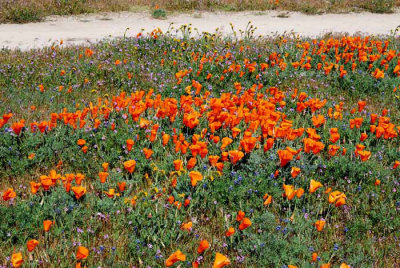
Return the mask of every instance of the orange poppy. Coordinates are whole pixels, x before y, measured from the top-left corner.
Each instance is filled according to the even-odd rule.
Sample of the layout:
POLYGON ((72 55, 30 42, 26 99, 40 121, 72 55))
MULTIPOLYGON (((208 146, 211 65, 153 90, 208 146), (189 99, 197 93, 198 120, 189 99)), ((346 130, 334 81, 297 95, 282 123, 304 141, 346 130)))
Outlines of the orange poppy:
POLYGON ((235 232, 235 229, 232 227, 231 227, 226 231, 225 235, 228 237, 232 236, 235 232))
POLYGON ((236 219, 237 222, 240 222, 244 219, 245 215, 245 211, 244 213, 241 209, 240 211, 238 211, 236 219))
POLYGON ((296 167, 292 167, 291 172, 292 179, 293 178, 295 178, 300 174, 301 170, 301 169, 296 167))
POLYGON ((318 232, 322 231, 322 230, 324 227, 326 223, 326 221, 324 220, 318 220, 315 222, 315 226, 318 232))
POLYGON ((335 206, 338 207, 343 205, 346 204, 346 195, 343 193, 339 191, 334 191, 329 194, 329 198, 328 199, 329 203, 335 203, 335 206))
POLYGON ((127 160, 129 161, 125 161, 124 164, 124 169, 128 171, 129 173, 133 173, 135 169, 136 163, 136 161, 134 160, 127 160))
POLYGON ((126 182, 125 181, 123 182, 118 182, 117 184, 120 192, 123 192, 125 190, 126 186, 126 182))
POLYGON ((397 169, 400 165, 400 161, 396 160, 395 163, 394 163, 392 168, 395 169, 397 169))
POLYGON ((182 230, 190 232, 192 229, 192 224, 193 226, 192 222, 187 222, 189 223, 183 223, 181 226, 181 230, 182 230))
POLYGON ((239 226, 239 229, 242 230, 246 229, 252 225, 252 223, 250 219, 248 218, 244 218, 239 226))
POLYGON ((75 195, 75 197, 78 201, 86 192, 86 188, 81 186, 76 186, 71 188, 75 195))
POLYGON ((54 222, 50 220, 47 220, 43 221, 43 223, 44 231, 47 232, 49 231, 51 227, 54 223, 54 222))
POLYGON ((31 181, 30 184, 31 188, 31 192, 32 194, 36 194, 39 189, 41 185, 40 183, 37 183, 33 181, 31 181))
POLYGON ((127 139, 126 142, 126 144, 128 152, 130 152, 131 151, 134 144, 134 141, 131 139, 127 139))
POLYGON ((143 152, 145 155, 146 159, 148 159, 152 156, 153 152, 151 149, 145 148, 144 147, 143 152))
POLYGON ((186 259, 186 255, 185 255, 179 250, 177 250, 169 256, 165 262, 165 264, 168 268, 169 267, 173 265, 177 262, 180 261, 185 261, 186 259))
POLYGON ((39 243, 39 241, 34 239, 32 239, 28 241, 27 244, 27 248, 29 252, 32 252, 36 247, 39 243))
POLYGON ((115 189, 114 188, 110 188, 108 191, 104 191, 104 192, 109 198, 113 198, 115 194, 115 189))
POLYGON ((77 173, 75 177, 75 182, 77 185, 81 185, 82 181, 85 177, 86 176, 80 173, 77 173))
POLYGON ((312 179, 311 179, 310 183, 310 187, 309 192, 312 193, 313 193, 318 189, 323 186, 321 183, 312 179))
POLYGON ((284 194, 284 196, 290 200, 291 200, 295 197, 296 193, 296 192, 293 185, 289 185, 283 184, 284 194))
POLYGON ((264 203, 262 203, 266 206, 271 204, 273 199, 272 196, 267 193, 266 193, 263 198, 264 199, 264 203))
POLYGON ((209 242, 206 240, 202 240, 199 244, 197 251, 200 255, 201 254, 210 247, 209 242))
POLYGON ((20 252, 12 254, 11 258, 11 262, 13 266, 13 267, 17 268, 21 266, 24 261, 22 255, 22 254, 23 253, 20 252))
POLYGON ((77 144, 77 145, 82 146, 84 146, 86 143, 87 142, 83 139, 78 139, 77 144))
POLYGON ((110 173, 104 172, 99 172, 98 175, 100 179, 100 180, 101 183, 105 183, 107 178, 109 174, 110 173))
POLYGON ((189 174, 189 175, 191 182, 192 187, 195 187, 197 184, 197 182, 202 180, 203 178, 202 174, 200 172, 196 171, 191 171, 189 174))
POLYGON ((230 265, 231 263, 229 259, 227 257, 220 253, 216 253, 215 259, 213 264, 213 268, 221 268, 227 265, 230 265))
POLYGON ((244 157, 244 153, 241 151, 235 150, 233 150, 228 152, 230 159, 232 163, 232 164, 236 164, 239 161, 244 157))
POLYGON ((3 194, 3 200, 6 201, 7 201, 16 197, 16 193, 15 192, 12 188, 8 188, 3 194))
POLYGON ((89 250, 85 247, 81 246, 79 246, 76 253, 76 257, 78 260, 82 260, 87 258, 89 254, 89 250))
POLYGON ((109 163, 105 162, 102 164, 103 171, 106 172, 107 172, 109 167, 109 163))
POLYGON ((283 167, 287 165, 293 158, 294 154, 288 150, 286 149, 284 150, 277 150, 280 161, 280 166, 283 167))
POLYGON ((183 165, 183 161, 179 159, 175 160, 174 159, 173 163, 175 171, 177 171, 181 170, 183 165))
POLYGON ((88 146, 83 146, 81 149, 82 152, 86 154, 88 149, 88 146))

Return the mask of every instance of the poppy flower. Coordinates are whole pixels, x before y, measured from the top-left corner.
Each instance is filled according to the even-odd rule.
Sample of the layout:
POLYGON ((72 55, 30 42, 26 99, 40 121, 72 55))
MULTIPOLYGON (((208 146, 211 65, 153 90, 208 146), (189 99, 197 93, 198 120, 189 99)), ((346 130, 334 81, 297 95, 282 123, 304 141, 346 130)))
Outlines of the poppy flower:
POLYGON ((216 166, 217 163, 220 157, 216 155, 211 155, 208 157, 210 165, 212 166, 216 166))
POLYGON ((245 215, 245 211, 244 213, 241 209, 240 211, 238 211, 236 219, 237 222, 240 222, 244 219, 245 215))
POLYGON ((27 244, 27 248, 29 252, 32 252, 36 247, 39 243, 39 241, 34 239, 32 239, 28 241, 27 244))
POLYGON ((21 132, 21 131, 23 128, 25 124, 25 121, 23 120, 18 121, 20 122, 16 122, 11 125, 11 128, 16 135, 18 136, 21 132))
POLYGON ((103 164, 102 162, 102 167, 104 172, 107 172, 109 167, 109 163, 105 162, 103 164))
POLYGON ((241 222, 240 226, 239 224, 239 229, 242 230, 246 229, 252 225, 252 223, 250 219, 248 218, 244 218, 241 222))
POLYGON ((165 147, 167 145, 170 138, 170 135, 168 134, 163 134, 162 137, 162 145, 165 147))
POLYGON ((220 148, 222 152, 229 144, 230 144, 234 141, 232 139, 228 137, 224 137, 223 139, 222 137, 222 141, 221 139, 222 144, 220 148))
POLYGON ((394 163, 392 168, 395 169, 397 169, 400 165, 400 161, 396 160, 395 163, 394 163))
POLYGON ((115 189, 114 188, 110 188, 108 191, 104 191, 104 192, 109 198, 113 198, 115 194, 115 189))
POLYGON ((318 253, 314 252, 313 251, 312 256, 311 262, 316 262, 318 257, 318 253))
POLYGON ((213 264, 213 268, 221 268, 227 265, 230 265, 231 263, 229 259, 227 257, 220 253, 216 253, 215 259, 213 264))
POLYGON ((83 146, 81 149, 82 152, 86 154, 88 149, 88 146, 83 146))
POLYGON ((335 156, 337 152, 340 148, 339 146, 335 145, 329 145, 328 148, 328 154, 333 157, 334 156, 335 156))
POLYGON ((81 185, 82 181, 85 177, 86 176, 80 173, 77 173, 75 176, 75 182, 77 185, 81 185))
POLYGON ((195 187, 197 184, 197 182, 202 180, 203 178, 202 174, 200 172, 196 171, 192 171, 188 173, 190 174, 189 175, 191 182, 192 187, 195 187))
POLYGON ((87 143, 86 142, 84 139, 78 139, 77 144, 78 145, 82 147, 83 146, 87 143))
POLYGON ((44 231, 47 232, 49 231, 51 227, 54 223, 54 222, 50 220, 47 220, 43 221, 43 223, 44 231))
POLYGON ((239 161, 244 157, 244 153, 241 151, 235 150, 233 150, 228 152, 230 159, 232 163, 232 164, 236 164, 239 161))
POLYGON ((299 199, 300 198, 302 197, 304 193, 304 189, 302 188, 298 188, 300 189, 296 189, 296 195, 299 199))
POLYGON ((346 195, 343 193, 339 191, 334 191, 329 194, 329 198, 328 199, 329 203, 335 203, 335 206, 338 207, 343 205, 346 204, 346 195))
POLYGON ((37 183, 33 181, 31 181, 30 184, 31 188, 31 192, 32 194, 36 194, 39 189, 41 185, 41 183, 37 183))
POLYGON ((351 268, 351 266, 346 264, 347 263, 341 263, 340 267, 338 268, 351 268))
POLYGON ((86 192, 86 188, 81 186, 76 186, 71 188, 75 195, 75 197, 78 201, 86 192))
POLYGON ((322 230, 324 227, 326 223, 326 221, 324 220, 318 220, 315 222, 315 226, 318 232, 322 231, 322 230))
POLYGON ((185 261, 186 259, 186 255, 185 255, 179 250, 177 250, 169 256, 165 262, 166 267, 169 267, 175 264, 176 262, 181 261, 185 261))
POLYGON ((11 258, 11 262, 13 266, 13 267, 17 268, 21 266, 24 261, 22 255, 22 254, 23 253, 20 252, 12 254, 11 258))
POLYGON ((264 200, 264 206, 270 205, 271 204, 273 199, 272 196, 266 193, 263 198, 264 200))
POLYGON ((78 260, 82 260, 87 258, 89 254, 89 250, 87 248, 83 246, 79 246, 76 253, 76 257, 78 260))
POLYGON ((136 163, 136 161, 134 160, 127 160, 129 161, 125 161, 124 164, 124 169, 128 171, 129 173, 133 173, 135 169, 136 163))
POLYGON ((176 160, 174 160, 173 163, 175 171, 180 171, 182 168, 183 164, 182 160, 178 159, 176 160))
POLYGON ((283 167, 287 165, 293 158, 294 154, 288 150, 284 149, 286 150, 279 150, 277 151, 280 161, 280 166, 283 167))
POLYGON ((369 151, 362 150, 364 151, 359 151, 358 154, 359 155, 362 162, 364 162, 368 160, 371 156, 371 152, 369 151))
POLYGON ((123 192, 125 190, 126 186, 126 182, 125 181, 123 182, 118 182, 117 184, 120 192, 123 192))
POLYGON ((323 186, 321 183, 312 179, 311 179, 310 183, 310 187, 309 192, 312 193, 313 193, 318 189, 323 186))
POLYGON ((333 143, 336 143, 340 138, 340 134, 338 132, 338 128, 331 128, 330 131, 330 137, 329 141, 333 143))
POLYGON ((325 123, 325 119, 323 115, 319 115, 317 116, 313 116, 312 119, 313 124, 315 128, 319 128, 321 126, 325 123))
POLYGON ((153 152, 151 149, 145 148, 144 147, 143 152, 145 155, 146 159, 148 159, 152 156, 153 152))
POLYGON ((99 172, 98 175, 100 179, 100 180, 101 183, 105 183, 107 178, 109 174, 110 173, 104 172, 99 172))
POLYGON ((192 224, 193 226, 192 222, 187 222, 189 223, 183 223, 181 226, 181 230, 182 230, 190 232, 192 229, 192 224))
POLYGON ((274 143, 274 139, 272 138, 268 138, 266 141, 266 142, 263 148, 264 152, 267 152, 268 151, 273 147, 274 143))
POLYGON ((41 177, 40 175, 40 181, 41 185, 45 191, 49 190, 50 187, 54 185, 53 182, 50 177, 46 175, 42 175, 41 177))
POLYGON ((201 254, 210 247, 209 242, 206 240, 202 240, 199 244, 197 251, 200 255, 201 254))
POLYGON ((235 232, 235 229, 232 227, 230 227, 225 233, 226 236, 228 237, 232 236, 235 232))
POLYGON ((16 193, 15 192, 12 188, 8 188, 3 194, 3 200, 6 201, 7 201, 16 197, 16 193))
POLYGON ((127 139, 126 142, 126 144, 128 152, 130 152, 131 151, 134 144, 134 141, 131 139, 127 139))
POLYGON ((291 172, 292 179, 293 178, 295 178, 300 174, 301 170, 301 169, 296 167, 292 167, 291 172))
POLYGON ((296 193, 296 190, 295 190, 293 185, 289 185, 283 184, 284 196, 290 200, 291 200, 295 197, 296 193))

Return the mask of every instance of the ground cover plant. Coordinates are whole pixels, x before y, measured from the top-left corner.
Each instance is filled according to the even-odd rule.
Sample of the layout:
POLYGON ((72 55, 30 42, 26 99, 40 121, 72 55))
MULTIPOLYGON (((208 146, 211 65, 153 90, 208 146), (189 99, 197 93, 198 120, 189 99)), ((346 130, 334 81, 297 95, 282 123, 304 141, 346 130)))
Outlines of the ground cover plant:
POLYGON ((400 228, 400 196, 399 192, 400 152, 399 92, 400 78, 399 39, 395 36, 383 38, 342 36, 311 39, 287 36, 263 38, 253 36, 254 27, 250 25, 245 31, 228 38, 204 32, 197 38, 192 38, 190 26, 183 26, 177 35, 156 30, 149 34, 104 41, 94 45, 63 48, 62 42, 46 49, 31 51, 2 51, 0 55, 0 240, 0 263, 5 267, 152 267, 395 267, 399 266, 400 228))
POLYGON ((25 0, 4 0, 0 2, 0 23, 7 22, 20 23, 39 21, 50 15, 68 15, 103 12, 130 11, 150 11, 157 13, 168 11, 170 12, 207 10, 208 11, 232 11, 255 10, 261 11, 266 10, 282 10, 297 11, 309 14, 319 14, 327 12, 331 13, 354 12, 367 11, 377 13, 389 13, 394 11, 396 7, 400 6, 400 0, 331 0, 327 1, 313 0, 163 0, 155 1, 133 0, 33 0, 29 1, 25 0))

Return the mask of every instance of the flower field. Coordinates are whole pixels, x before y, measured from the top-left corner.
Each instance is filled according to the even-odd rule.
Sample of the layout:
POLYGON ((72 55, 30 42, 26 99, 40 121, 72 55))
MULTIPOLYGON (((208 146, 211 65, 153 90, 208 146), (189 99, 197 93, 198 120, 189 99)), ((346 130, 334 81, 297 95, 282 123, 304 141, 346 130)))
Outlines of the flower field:
POLYGON ((26 52, 3 50, 0 54, 0 261, 1 267, 328 267, 399 267, 400 260, 400 40, 393 36, 384 38, 368 37, 330 36, 312 39, 289 36, 261 38, 252 35, 254 27, 250 25, 241 37, 236 33, 230 38, 208 33, 192 39, 190 26, 181 28, 179 35, 159 31, 115 40, 105 40, 89 47, 63 47, 62 41, 51 48, 26 52))

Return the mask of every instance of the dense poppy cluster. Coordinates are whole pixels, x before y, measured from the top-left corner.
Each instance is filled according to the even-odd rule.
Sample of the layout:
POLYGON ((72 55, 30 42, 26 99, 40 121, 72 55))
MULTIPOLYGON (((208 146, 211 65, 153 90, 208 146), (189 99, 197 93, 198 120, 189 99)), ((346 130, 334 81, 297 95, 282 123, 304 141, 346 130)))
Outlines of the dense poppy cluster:
MULTIPOLYGON (((290 221, 295 224, 293 205, 321 198, 319 206, 326 207, 329 213, 312 221, 313 228, 320 234, 330 227, 330 212, 345 208, 348 203, 356 203, 336 180, 329 181, 311 172, 309 167, 319 161, 332 163, 340 160, 362 165, 381 154, 373 146, 378 143, 386 145, 395 143, 400 134, 400 127, 391 118, 387 109, 371 111, 366 100, 358 100, 357 105, 349 106, 344 102, 334 103, 325 98, 321 99, 296 88, 284 89, 261 82, 264 76, 277 76, 299 70, 314 71, 330 77, 334 71, 340 80, 359 70, 365 71, 379 82, 388 74, 393 77, 400 76, 400 62, 397 51, 388 48, 389 41, 378 41, 357 37, 344 37, 340 39, 316 40, 297 43, 300 59, 296 60, 288 53, 272 53, 259 62, 254 59, 235 60, 236 55, 230 52, 217 54, 216 52, 187 54, 191 67, 179 68, 175 58, 171 65, 166 58, 159 59, 161 68, 175 68, 172 81, 179 94, 167 96, 153 89, 124 92, 108 97, 99 97, 82 108, 77 105, 75 110, 63 109, 59 112, 51 111, 45 121, 28 122, 7 111, 0 120, 0 128, 18 144, 31 137, 57 137, 63 130, 73 136, 70 148, 72 155, 83 161, 74 165, 83 168, 71 171, 67 166, 68 159, 61 160, 47 172, 43 172, 29 182, 31 198, 47 198, 61 189, 76 203, 90 205, 90 202, 101 202, 105 199, 117 203, 121 200, 132 209, 149 205, 140 195, 147 196, 149 187, 154 187, 152 198, 161 202, 165 208, 176 208, 176 213, 192 215, 175 227, 181 236, 200 233, 197 220, 193 220, 192 208, 198 206, 203 193, 217 181, 231 180, 230 175, 247 166, 266 166, 271 175, 265 172, 260 177, 267 182, 269 175, 279 190, 269 187, 257 189, 257 201, 260 205, 260 211, 277 209, 278 203, 287 205, 293 211, 290 221), (106 163, 102 150, 111 155, 115 149, 119 155, 106 163), (230 89, 217 92, 211 88, 212 83, 230 89), (84 161, 91 161, 93 168, 83 169, 84 161), (99 145, 108 138, 111 142, 106 146, 99 145), (252 162, 257 157, 263 160, 263 164, 252 162), (215 66, 223 67, 212 73, 215 66)), ((236 214, 236 223, 225 215, 225 224, 217 240, 202 239, 190 253, 192 267, 201 267, 203 255, 213 254, 213 267, 223 267, 231 264, 232 252, 225 251, 223 255, 217 241, 226 241, 230 247, 261 226, 258 221, 253 221, 254 209, 229 209, 236 214)), ((26 199, 20 190, 4 184, 2 191, 3 206, 11 206, 26 199)), ((186 251, 178 249, 172 253, 165 248, 165 253, 171 253, 163 263, 167 267, 189 260, 186 251)), ((79 245, 76 249, 76 267, 86 264, 91 253, 87 247, 79 245)), ((29 253, 18 251, 10 259, 14 268, 30 260, 29 253)), ((26 242, 27 252, 33 252, 37 246, 47 242, 37 237, 26 242)), ((43 231, 48 234, 52 227, 62 224, 54 218, 43 220, 43 231)), ((395 172, 400 165, 400 161, 391 157, 389 172, 395 172)), ((112 68, 121 68, 127 64, 127 60, 116 59, 112 68)), ((154 31, 149 38, 153 43, 159 41, 162 32, 154 31)), ((81 56, 90 59, 96 52, 87 48, 81 56)), ((33 162, 40 151, 29 152, 26 158, 33 162)), ((39 91, 46 95, 46 85, 38 84, 39 91)), ((311 263, 317 262, 318 254, 313 252, 311 263)), ((242 45, 236 53, 243 53, 247 48, 242 45)), ((343 267, 350 267, 343 260, 337 261, 343 267)), ((376 179, 373 186, 378 187, 382 181, 376 179)), ((63 69, 58 74, 64 76, 69 72, 63 69)), ((283 47, 289 40, 281 39, 280 43, 283 47)), ((319 267, 331 267, 328 262, 319 267)), ((134 78, 127 72, 128 81, 134 78)), ((180 248, 178 243, 171 248, 180 248)))

